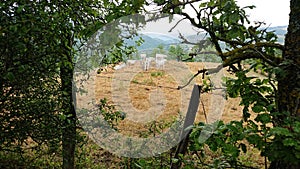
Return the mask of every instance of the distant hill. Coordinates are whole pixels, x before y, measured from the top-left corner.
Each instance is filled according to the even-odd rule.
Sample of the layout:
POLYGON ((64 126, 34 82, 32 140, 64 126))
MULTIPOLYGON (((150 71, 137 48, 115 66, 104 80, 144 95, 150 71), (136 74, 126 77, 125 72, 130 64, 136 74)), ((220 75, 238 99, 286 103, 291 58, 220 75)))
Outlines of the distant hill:
POLYGON ((280 35, 284 36, 287 32, 287 26, 277 26, 275 27, 269 27, 268 30, 271 31, 276 31, 274 32, 278 35, 280 35))
POLYGON ((137 46, 137 49, 140 50, 146 50, 153 49, 160 45, 167 47, 173 44, 177 44, 181 43, 181 40, 179 38, 172 36, 164 34, 151 32, 144 32, 146 33, 142 33, 138 36, 136 36, 130 39, 126 39, 125 42, 127 45, 136 46, 135 41, 138 41, 141 37, 144 41, 143 44, 141 46, 137 46))
MULTIPOLYGON (((178 38, 178 37, 160 33, 152 32, 144 32, 130 39, 126 39, 125 42, 128 45, 132 46, 136 46, 135 41, 138 41, 141 37, 144 41, 144 42, 141 46, 137 46, 138 51, 139 50, 144 50, 142 51, 148 50, 148 51, 153 49, 160 45, 164 46, 165 49, 169 49, 167 48, 171 45, 181 44, 182 40, 178 38)), ((287 32, 287 26, 277 26, 275 27, 270 27, 269 26, 268 31, 273 31, 277 34, 278 38, 278 42, 282 44, 284 43, 284 39, 285 35, 287 32)), ((185 37, 188 40, 195 43, 208 37, 208 35, 204 33, 201 34, 189 35, 185 37)))
POLYGON ((268 31, 274 31, 275 33, 278 37, 278 42, 282 44, 284 43, 285 34, 287 33, 287 26, 277 26, 275 27, 270 27, 269 26, 268 31))
POLYGON ((145 36, 147 36, 160 41, 164 44, 171 44, 180 43, 181 41, 182 40, 177 37, 171 35, 161 34, 163 33, 149 32, 143 32, 145 33, 141 33, 145 36))
POLYGON ((199 41, 207 38, 208 37, 210 36, 205 33, 200 33, 202 34, 189 35, 185 37, 186 39, 193 43, 195 43, 199 42, 199 41))
MULTIPOLYGON (((287 26, 278 26, 274 27, 270 27, 266 30, 270 31, 274 31, 275 33, 278 37, 278 42, 282 44, 284 43, 284 39, 285 35, 287 32, 287 26)), ((201 33, 203 34, 198 34, 186 36, 186 40, 187 39, 192 42, 194 42, 194 43, 199 41, 209 36, 205 34, 207 33, 201 33)))

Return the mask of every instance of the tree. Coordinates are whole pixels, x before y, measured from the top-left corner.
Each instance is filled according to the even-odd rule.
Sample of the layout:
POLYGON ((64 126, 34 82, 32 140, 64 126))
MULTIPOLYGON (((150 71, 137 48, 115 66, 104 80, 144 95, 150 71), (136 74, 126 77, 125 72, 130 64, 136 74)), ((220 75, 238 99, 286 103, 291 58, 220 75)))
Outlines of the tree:
POLYGON ((244 105, 243 118, 243 122, 246 122, 248 128, 260 132, 263 136, 253 133, 252 137, 248 137, 247 140, 262 151, 262 155, 267 156, 271 162, 270 168, 299 168, 300 148, 300 143, 298 139, 300 133, 298 129, 300 111, 299 107, 300 71, 300 58, 299 54, 300 46, 299 40, 300 34, 299 20, 300 0, 290 0, 290 19, 287 33, 284 45, 277 43, 277 36, 263 27, 264 22, 257 22, 251 26, 245 26, 250 23, 245 12, 245 8, 255 8, 251 6, 241 8, 236 4, 234 0, 223 1, 219 0, 211 0, 207 2, 203 2, 201 0, 181 1, 177 0, 171 2, 155 0, 156 4, 160 6, 162 11, 171 14, 179 14, 185 19, 189 20, 192 25, 208 33, 210 39, 216 50, 218 55, 222 60, 222 66, 230 68, 230 71, 236 74, 237 80, 230 80, 227 82, 230 96, 235 97, 239 96, 243 98, 240 104, 244 105), (246 73, 251 70, 262 72, 266 72, 267 76, 263 80, 253 77, 248 77, 246 73), (249 120, 250 115, 249 109, 256 113, 255 122, 263 123, 264 130, 257 130, 258 125, 249 120), (184 10, 188 5, 196 15, 195 17, 191 16, 184 10), (252 64, 250 68, 244 67, 245 61, 252 64), (272 129, 264 125, 268 123, 273 125, 272 129), (194 3, 196 2, 201 2, 198 8, 194 3), (221 44, 226 44, 223 48, 221 44), (257 136, 255 140, 253 136, 257 136))
POLYGON ((1 71, 1 98, 0 115, 2 123, 1 130, 1 150, 6 149, 7 145, 14 145, 19 142, 18 149, 21 149, 22 143, 30 137, 38 143, 52 143, 57 146, 60 141, 62 142, 63 168, 74 168, 74 155, 76 140, 76 115, 72 95, 72 84, 74 65, 74 58, 76 51, 74 47, 79 41, 83 41, 90 37, 95 31, 105 24, 115 19, 125 15, 136 13, 140 11, 144 1, 128 1, 116 2, 92 0, 78 1, 65 1, 61 2, 55 1, 15 1, 17 2, 4 1, 0 3, 1 15, 0 35, 1 53, 0 59, 1 71))
MULTIPOLYGON (((281 119, 297 118, 289 123, 299 124, 299 119, 296 117, 300 117, 300 107, 299 105, 300 93, 300 32, 299 19, 296 19, 300 17, 300 0, 290 0, 290 16, 288 30, 287 34, 285 38, 285 43, 282 57, 284 57, 279 67, 283 71, 279 74, 277 74, 278 84, 277 108, 280 115, 275 121, 275 126, 287 127, 292 126, 289 130, 295 133, 293 130, 297 130, 292 124, 287 124, 281 119), (288 112, 287 114, 284 112, 288 112)), ((298 161, 293 163, 292 163, 279 156, 280 157, 273 160, 270 167, 275 169, 280 168, 300 168, 299 159, 293 159, 298 161)), ((284 140, 281 136, 277 136, 274 141, 280 143, 284 140)), ((278 148, 280 152, 284 152, 288 145, 284 145, 278 148)), ((296 149, 298 157, 299 157, 299 144, 296 149)), ((297 139, 297 137, 294 138, 297 139)))
POLYGON ((13 151, 18 150, 22 151, 21 146, 29 137, 39 145, 47 144, 53 151, 60 140, 58 136, 60 135, 60 119, 57 112, 59 105, 59 94, 57 62, 57 39, 45 38, 45 29, 49 37, 55 37, 55 29, 43 8, 35 3, 30 3, 26 4, 20 3, 10 3, 5 1, 0 4, 1 14, 0 38, 1 50, 0 62, 1 64, 1 91, 0 108, 2 125, 1 128, 1 150, 6 150, 13 151), (57 131, 55 128, 58 126, 57 131))
POLYGON ((172 45, 169 47, 168 54, 174 58, 175 58, 179 61, 182 60, 182 56, 184 53, 184 52, 183 48, 179 45, 173 46, 175 45, 172 45))

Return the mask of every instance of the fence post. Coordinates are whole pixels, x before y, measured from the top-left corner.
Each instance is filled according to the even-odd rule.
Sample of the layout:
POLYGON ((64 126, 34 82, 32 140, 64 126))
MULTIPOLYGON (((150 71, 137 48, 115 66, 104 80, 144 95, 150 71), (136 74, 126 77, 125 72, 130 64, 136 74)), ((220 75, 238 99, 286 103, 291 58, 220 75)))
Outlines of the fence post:
POLYGON ((185 129, 193 124, 195 120, 196 114, 197 113, 200 99, 200 95, 201 87, 200 85, 194 85, 188 109, 184 123, 184 125, 180 136, 180 140, 181 140, 178 146, 177 147, 174 157, 176 159, 178 159, 178 160, 175 164, 172 159, 171 162, 171 169, 179 169, 181 165, 182 162, 181 159, 179 159, 179 154, 183 154, 183 156, 186 152, 189 138, 190 131, 191 133, 192 129, 186 130, 185 129))

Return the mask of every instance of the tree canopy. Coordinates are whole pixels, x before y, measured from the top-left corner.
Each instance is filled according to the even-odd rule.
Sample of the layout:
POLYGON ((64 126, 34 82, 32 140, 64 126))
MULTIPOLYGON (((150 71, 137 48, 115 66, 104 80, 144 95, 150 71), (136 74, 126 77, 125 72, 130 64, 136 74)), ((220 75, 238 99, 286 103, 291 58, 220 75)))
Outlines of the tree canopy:
POLYGON ((30 138, 41 148, 43 143, 50 146, 50 150, 58 150, 60 141, 63 143, 63 168, 74 168, 74 155, 76 139, 76 116, 72 96, 72 83, 74 64, 74 58, 76 51, 74 47, 79 41, 83 41, 88 38, 103 25, 122 16, 137 13, 141 10, 143 1, 128 1, 116 2, 91 0, 78 1, 4 1, 0 3, 1 14, 0 37, 1 51, 0 62, 1 104, 0 115, 2 123, 1 130, 1 146, 0 150, 24 150, 20 147, 30 138))

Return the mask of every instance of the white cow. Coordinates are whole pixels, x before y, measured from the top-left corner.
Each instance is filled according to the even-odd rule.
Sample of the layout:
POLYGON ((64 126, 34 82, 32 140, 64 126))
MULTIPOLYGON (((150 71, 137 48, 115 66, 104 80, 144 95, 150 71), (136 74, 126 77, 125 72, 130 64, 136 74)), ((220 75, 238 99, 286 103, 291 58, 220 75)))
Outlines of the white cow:
POLYGON ((145 60, 147 56, 146 54, 140 54, 140 57, 142 62, 145 61, 145 60))
POLYGON ((142 69, 144 69, 144 67, 147 56, 146 54, 140 54, 141 62, 140 61, 142 69))
POLYGON ((167 58, 167 56, 162 54, 156 54, 156 59, 155 60, 156 64, 156 68, 160 69, 164 69, 164 65, 167 60, 164 58, 167 58))
POLYGON ((153 57, 148 57, 150 58, 146 57, 144 64, 143 70, 144 69, 145 70, 149 70, 151 66, 151 62, 155 60, 153 57))
POLYGON ((114 70, 119 70, 127 66, 126 65, 125 63, 121 63, 123 64, 117 65, 116 66, 115 65, 114 70))
POLYGON ((129 65, 127 66, 134 65, 135 64, 137 60, 127 60, 126 64, 129 65))
POLYGON ((156 60, 156 67, 159 69, 164 69, 165 62, 168 61, 166 59, 162 59, 160 60, 156 60))

